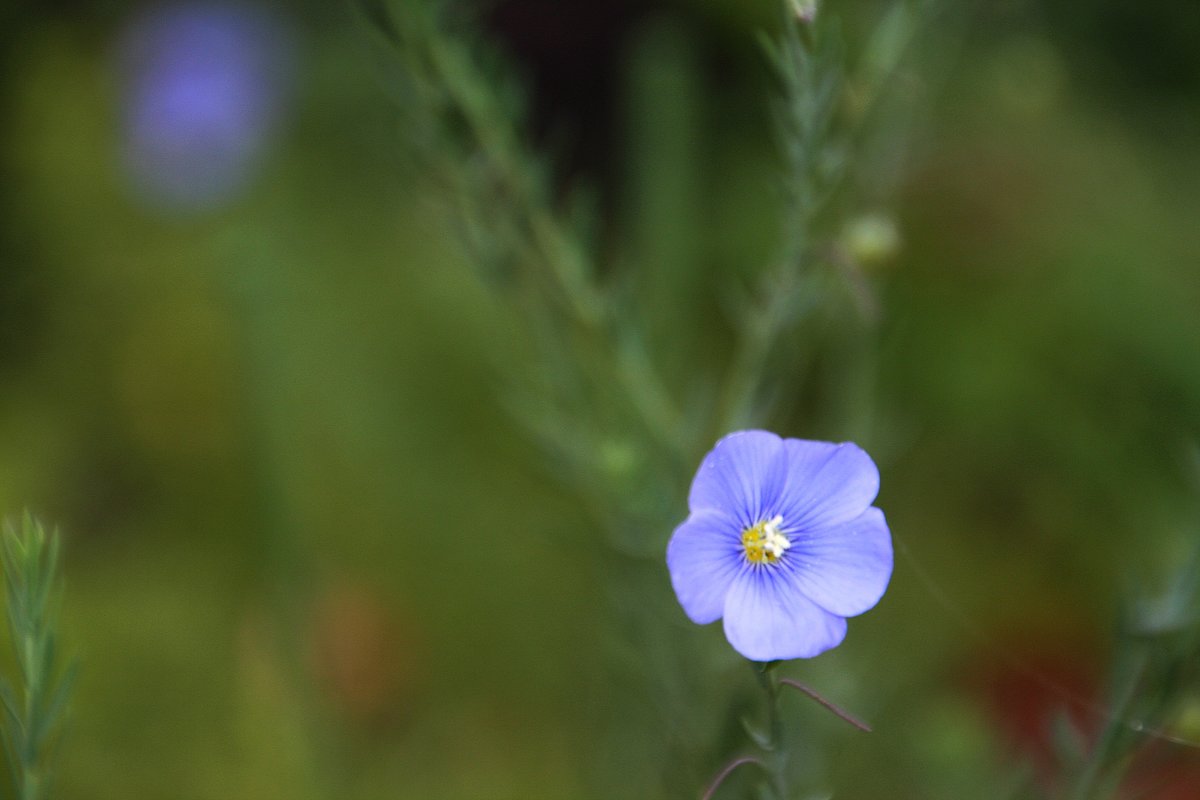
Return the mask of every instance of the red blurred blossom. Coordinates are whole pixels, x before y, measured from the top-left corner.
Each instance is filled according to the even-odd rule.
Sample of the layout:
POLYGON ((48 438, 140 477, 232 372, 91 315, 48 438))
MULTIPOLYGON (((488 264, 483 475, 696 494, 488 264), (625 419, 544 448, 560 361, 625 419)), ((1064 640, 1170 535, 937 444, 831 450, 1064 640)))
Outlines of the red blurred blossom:
POLYGON ((336 584, 319 598, 314 608, 311 632, 311 651, 314 673, 324 693, 338 711, 357 724, 368 727, 393 721, 404 713, 405 707, 415 694, 415 687, 419 680, 421 657, 420 639, 412 625, 385 603, 378 593, 363 585, 347 581, 336 584))
POLYGON ((1138 754, 1117 796, 1121 800, 1195 800, 1200 797, 1200 750, 1151 737, 1147 741, 1147 745, 1138 754))
POLYGON ((1028 635, 1008 639, 987 651, 968 671, 967 686, 982 702, 986 712, 1012 757, 1031 764, 1040 784, 1054 786, 1061 772, 1055 731, 1058 726, 1066 723, 1085 747, 1090 747, 1105 722, 1098 694, 1100 679, 1096 665, 1106 663, 1099 647, 1086 637, 1058 632, 1053 635, 1028 635))
MULTIPOLYGON (((1055 739, 1055 726, 1069 725, 1085 752, 1094 746, 1102 729, 1115 722, 1100 692, 1101 678, 1097 667, 1110 661, 1096 642, 1076 633, 1059 633, 1010 638, 992 649, 970 670, 967 685, 980 699, 1012 757, 1032 765, 1038 783, 1050 794, 1063 788, 1063 766, 1055 739)), ((1147 731, 1143 746, 1134 753, 1116 800, 1195 800, 1200 797, 1200 750, 1172 743, 1147 731)))

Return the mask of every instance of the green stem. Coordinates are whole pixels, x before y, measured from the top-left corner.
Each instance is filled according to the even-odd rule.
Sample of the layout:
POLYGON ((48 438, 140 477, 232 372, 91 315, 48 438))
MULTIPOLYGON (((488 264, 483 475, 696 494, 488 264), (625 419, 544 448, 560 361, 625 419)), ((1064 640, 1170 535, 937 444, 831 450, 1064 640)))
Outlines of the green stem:
POLYGON ((719 414, 721 431, 735 430, 745 426, 753 416, 751 412, 766 370, 767 361, 787 321, 787 307, 792 301, 791 295, 792 289, 786 268, 781 268, 775 280, 766 282, 770 288, 761 306, 748 315, 737 332, 733 356, 723 381, 723 389, 719 414))
POLYGON ((24 772, 21 796, 21 800, 37 800, 41 795, 41 783, 39 775, 36 768, 30 767, 24 772))
POLYGON ((776 800, 786 800, 789 796, 787 776, 788 754, 786 743, 786 731, 780 708, 781 683, 774 670, 778 662, 768 662, 757 666, 756 672, 766 698, 767 706, 767 736, 765 765, 770 781, 771 790, 776 800))
POLYGON ((486 81, 479 77, 467 50, 444 39, 433 21, 427 21, 426 42, 433 71, 469 130, 478 147, 511 198, 510 212, 525 235, 527 248, 540 268, 533 275, 548 304, 561 306, 573 328, 605 358, 611 379, 623 388, 651 435, 672 453, 687 456, 690 444, 681 438, 683 415, 667 390, 657 369, 645 355, 627 351, 612 334, 612 311, 605 294, 590 277, 584 254, 575 239, 543 202, 530 169, 530 159, 504 113, 495 104, 486 81))
POLYGON ((1124 722, 1141 686, 1148 660, 1144 652, 1140 652, 1136 656, 1109 712, 1111 719, 1093 750, 1070 794, 1070 800, 1090 800, 1111 795, 1112 790, 1103 788, 1107 768, 1120 759, 1123 740, 1128 734, 1124 722))
POLYGON ((782 678, 778 680, 780 685, 790 687, 802 693, 839 718, 860 730, 868 733, 872 731, 871 726, 838 706, 821 695, 810 687, 793 679, 782 678))

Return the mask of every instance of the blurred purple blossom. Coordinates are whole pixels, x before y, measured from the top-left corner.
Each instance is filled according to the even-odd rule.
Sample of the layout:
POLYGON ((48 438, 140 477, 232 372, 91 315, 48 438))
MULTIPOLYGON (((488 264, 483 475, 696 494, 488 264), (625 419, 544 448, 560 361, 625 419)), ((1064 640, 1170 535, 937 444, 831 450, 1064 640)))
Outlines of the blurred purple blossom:
POLYGON ((230 199, 249 182, 275 131, 286 100, 292 63, 289 28, 285 19, 262 8, 231 3, 189 2, 152 7, 130 20, 118 42, 122 89, 122 156, 129 179, 137 193, 149 204, 183 210, 210 208, 230 199))

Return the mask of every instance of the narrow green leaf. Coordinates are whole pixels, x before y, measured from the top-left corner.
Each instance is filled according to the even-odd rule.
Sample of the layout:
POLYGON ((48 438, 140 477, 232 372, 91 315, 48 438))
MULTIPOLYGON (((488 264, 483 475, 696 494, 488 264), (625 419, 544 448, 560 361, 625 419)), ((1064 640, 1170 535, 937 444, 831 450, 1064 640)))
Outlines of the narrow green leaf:
MULTIPOLYGON (((48 721, 47 725, 51 729, 61 721, 65 713, 67 703, 73 690, 78 673, 78 662, 74 661, 67 667, 44 712, 44 718, 48 721)), ((42 733, 43 739, 46 733, 42 733)), ((42 742, 38 741, 41 747, 42 742)))
POLYGON ((60 602, 59 573, 61 551, 57 531, 48 532, 26 512, 19 532, 11 523, 5 526, 0 552, 6 583, 5 593, 8 600, 7 618, 12 648, 18 668, 19 681, 15 685, 0 679, 0 704, 3 708, 2 738, 16 797, 22 800, 36 800, 44 796, 50 776, 52 741, 56 740, 66 714, 66 704, 74 684, 75 668, 73 663, 63 675, 58 675, 57 614, 60 602))

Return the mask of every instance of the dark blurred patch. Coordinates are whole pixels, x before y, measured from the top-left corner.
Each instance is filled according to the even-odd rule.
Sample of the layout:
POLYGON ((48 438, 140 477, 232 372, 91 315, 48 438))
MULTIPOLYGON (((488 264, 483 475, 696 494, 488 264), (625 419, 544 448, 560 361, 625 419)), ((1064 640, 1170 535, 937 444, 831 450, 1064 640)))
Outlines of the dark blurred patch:
POLYGON ((925 271, 937 270, 959 288, 978 287, 1011 280, 1024 268, 1021 262, 1005 256, 1000 247, 1025 234, 1043 209, 1041 177, 1026 153, 991 142, 977 145, 943 148, 938 157, 920 165, 906 184, 902 204, 916 249, 928 247, 938 253, 939 258, 914 262, 907 268, 925 271))
POLYGON ((662 3, 616 0, 606 3, 564 3, 559 0, 511 0, 498 3, 487 15, 487 25, 530 77, 532 134, 538 142, 559 150, 566 173, 609 174, 613 154, 614 116, 620 81, 620 63, 624 44, 640 22, 662 7, 662 3))
POLYGON ((124 449, 124 443, 99 441, 104 435, 99 435, 70 462, 63 465, 57 496, 42 503, 49 516, 59 522, 74 537, 72 548, 85 549, 89 542, 109 541, 124 530, 145 508, 161 498, 162 486, 151 466, 124 449))
POLYGON ((1151 4, 1104 0, 1087 4, 1086 8, 1056 0, 1042 0, 1041 7, 1049 24, 1049 33, 1066 55, 1077 85, 1130 109, 1130 119, 1166 104, 1184 103, 1193 106, 1191 130, 1200 125, 1193 110, 1200 97, 1200 4, 1192 0, 1168 0, 1151 4))
POLYGON ((35 246, 29 238, 19 235, 13 223, 21 217, 16 199, 0 195, 0 219, 5 221, 0 228, 0 375, 4 375, 34 362, 46 320, 42 292, 44 287, 38 277, 40 264, 35 246))
POLYGON ((683 26, 696 41, 701 59, 703 82, 730 97, 744 97, 750 93, 736 89, 750 80, 761 80, 763 69, 753 30, 730 29, 728 22, 707 16, 695 4, 655 0, 613 0, 607 3, 568 3, 557 0, 499 0, 486 15, 486 25, 528 80, 531 133, 536 144, 552 152, 564 183, 581 176, 609 195, 612 181, 619 173, 620 137, 628 122, 622 118, 623 92, 630 46, 648 22, 665 18, 683 26))
POLYGON ((38 299, 41 288, 36 278, 37 245, 32 237, 24 232, 24 205, 14 188, 19 182, 10 136, 15 127, 13 93, 20 64, 18 42, 28 26, 46 13, 42 6, 53 7, 56 3, 5 6, 0 15, 0 376, 19 365, 30 363, 41 326, 44 321, 44 311, 38 299))

